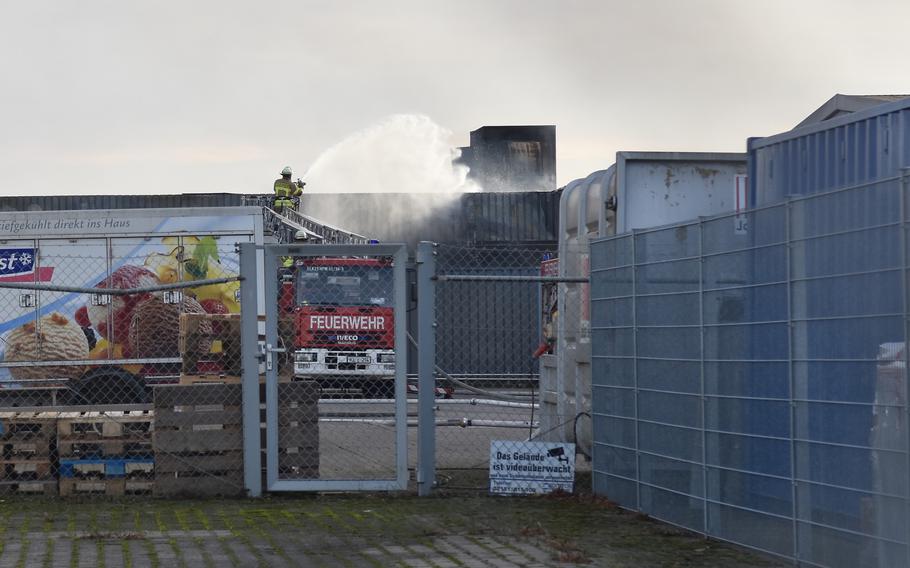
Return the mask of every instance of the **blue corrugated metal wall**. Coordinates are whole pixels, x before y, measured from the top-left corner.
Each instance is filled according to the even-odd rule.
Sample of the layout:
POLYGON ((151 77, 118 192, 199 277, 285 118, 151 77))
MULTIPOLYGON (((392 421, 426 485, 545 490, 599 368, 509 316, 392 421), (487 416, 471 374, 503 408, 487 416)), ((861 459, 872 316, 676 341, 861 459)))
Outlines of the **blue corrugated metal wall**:
POLYGON ((828 191, 899 175, 901 168, 910 167, 910 99, 904 99, 769 137, 750 139, 748 145, 749 172, 752 191, 751 203, 759 206, 780 202, 788 197, 828 191))
POLYGON ((910 174, 838 191, 818 194, 744 213, 749 229, 737 232, 732 215, 610 238, 592 244, 592 320, 595 490, 629 507, 703 533, 823 566, 910 566, 910 449, 908 442, 907 353, 903 348, 908 320, 908 252, 910 248, 910 174))

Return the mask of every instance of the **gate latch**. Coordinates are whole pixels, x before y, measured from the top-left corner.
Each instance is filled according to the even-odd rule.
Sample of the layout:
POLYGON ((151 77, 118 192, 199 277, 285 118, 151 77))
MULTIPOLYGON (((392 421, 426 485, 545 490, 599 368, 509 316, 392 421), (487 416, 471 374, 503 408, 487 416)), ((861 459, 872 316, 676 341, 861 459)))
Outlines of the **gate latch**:
POLYGON ((266 370, 271 371, 274 366, 274 358, 273 353, 285 353, 287 349, 280 347, 274 347, 270 344, 265 344, 266 364, 266 370))

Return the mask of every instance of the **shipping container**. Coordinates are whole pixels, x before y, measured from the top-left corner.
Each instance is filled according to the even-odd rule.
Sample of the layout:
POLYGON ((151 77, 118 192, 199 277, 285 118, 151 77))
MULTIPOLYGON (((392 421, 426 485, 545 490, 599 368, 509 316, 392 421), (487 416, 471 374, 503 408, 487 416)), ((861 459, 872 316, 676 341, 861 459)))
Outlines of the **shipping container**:
POLYGON ((621 504, 700 531, 822 566, 907 566, 907 527, 906 326, 906 208, 901 206, 902 185, 893 177, 847 188, 793 198, 778 204, 596 240, 591 247, 595 421, 595 488, 621 504), (685 497, 659 508, 656 496, 669 491, 685 497), (684 451, 695 447, 702 449, 688 457, 684 451), (638 462, 638 449, 650 457, 638 462))
MULTIPOLYGON (((224 208, 194 208, 7 212, 0 214, 0 282, 7 284, 0 291, 0 386, 6 387, 19 380, 40 381, 60 376, 75 378, 91 373, 97 378, 120 376, 119 364, 96 371, 91 368, 100 362, 140 358, 149 360, 165 356, 147 355, 178 344, 177 326, 156 326, 155 341, 135 342, 142 334, 130 318, 140 298, 147 299, 148 295, 116 296, 85 292, 98 287, 124 289, 195 280, 230 278, 239 275, 238 242, 265 243, 262 209, 253 207, 224 208), (35 361, 79 361, 68 367, 35 366, 35 361)), ((239 313, 239 281, 229 281, 185 289, 212 313, 239 313)), ((175 373, 173 365, 139 370, 128 363, 122 368, 134 374, 175 373)), ((183 306, 183 292, 164 292, 162 303, 183 306)))
POLYGON ((781 202, 787 198, 823 192, 886 179, 899 175, 902 168, 910 167, 910 98, 903 98, 851 112, 849 108, 838 111, 837 106, 844 106, 839 94, 812 115, 817 121, 806 120, 793 130, 772 136, 748 139, 749 172, 752 190, 751 203, 759 206, 781 202))
MULTIPOLYGON (((802 477, 826 479, 824 469, 839 460, 837 444, 850 444, 853 456, 849 467, 840 467, 836 479, 844 494, 837 500, 825 499, 822 491, 812 486, 801 487, 801 507, 809 506, 819 514, 845 519, 858 526, 867 525, 872 492, 883 483, 875 473, 875 465, 888 457, 877 457, 881 441, 869 436, 883 423, 876 406, 882 398, 879 361, 886 347, 905 340, 901 298, 905 295, 899 269, 904 263, 902 248, 903 197, 900 177, 910 165, 910 99, 905 96, 877 97, 846 97, 838 94, 791 131, 763 138, 751 138, 748 144, 750 178, 758 207, 787 202, 791 259, 788 272, 795 280, 788 299, 795 308, 789 315, 791 348, 798 362, 793 369, 795 396, 800 399, 795 415, 803 456, 794 466, 802 477), (857 312, 867 314, 862 318, 850 319, 857 312)), ((756 303, 752 309, 756 315, 770 306, 756 303)), ((758 456, 749 467, 759 467, 763 460, 758 456)))
POLYGON ((551 191, 556 190, 556 127, 552 125, 527 125, 523 126, 484 126, 470 133, 470 146, 461 149, 462 154, 456 162, 469 167, 468 178, 481 186, 486 192, 551 191))
POLYGON ((422 194, 386 193, 305 193, 301 201, 301 211, 323 221, 387 242, 406 242, 412 248, 421 240, 453 244, 511 245, 516 244, 555 244, 557 237, 558 215, 560 191, 547 192, 487 192, 447 194, 431 193, 422 194))
MULTIPOLYGON (((590 239, 668 224, 745 208, 746 183, 746 155, 739 153, 636 152, 617 152, 615 165, 568 184, 564 189, 560 203, 558 256, 560 277, 587 277, 590 272, 590 239)), ((555 354, 543 356, 541 363, 542 404, 541 431, 551 430, 549 440, 577 441, 584 446, 589 446, 591 438, 589 423, 577 428, 573 421, 566 422, 565 417, 578 415, 591 410, 590 288, 588 284, 561 283, 559 287, 557 336, 555 354)))

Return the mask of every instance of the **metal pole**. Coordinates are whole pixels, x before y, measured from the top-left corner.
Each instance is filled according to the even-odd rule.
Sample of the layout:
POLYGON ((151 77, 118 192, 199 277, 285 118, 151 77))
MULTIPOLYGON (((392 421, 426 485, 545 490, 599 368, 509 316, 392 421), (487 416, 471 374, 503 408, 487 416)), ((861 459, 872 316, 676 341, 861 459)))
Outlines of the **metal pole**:
POLYGON ((793 557, 795 562, 799 563, 800 553, 798 515, 799 509, 798 504, 799 494, 796 479, 796 472, 798 455, 795 442, 797 425, 797 406, 795 400, 797 396, 796 375, 794 369, 794 318, 793 311, 794 307, 793 288, 794 271, 793 262, 793 219, 792 202, 787 202, 784 209, 785 219, 785 235, 786 245, 785 256, 786 262, 788 337, 788 364, 787 368, 789 391, 789 432, 790 440, 789 447, 791 468, 790 469, 791 509, 792 521, 793 557))
POLYGON ((704 241, 705 236, 704 221, 700 219, 698 224, 699 234, 699 316, 700 338, 700 381, 701 415, 701 433, 702 451, 701 456, 703 523, 703 534, 707 537, 709 532, 708 511, 708 484, 707 461, 707 406, 705 364, 706 355, 705 350, 705 337, 706 333, 704 311, 705 270, 704 241))
POLYGON ((435 244, 428 242, 420 242, 417 251, 418 330, 418 444, 417 479, 419 496, 429 496, 435 483, 435 416, 434 412, 435 400, 436 333, 435 324, 435 289, 436 255, 435 244))
MULTIPOLYGON (((394 293, 395 297, 394 310, 394 351, 396 355, 395 376, 395 382, 396 450, 396 479, 399 489, 406 490, 409 476, 408 465, 407 398, 407 362, 408 354, 407 321, 407 273, 408 255, 407 248, 403 243, 393 255, 394 277, 394 293)), ((430 389, 431 395, 435 397, 435 389, 430 389)))
POLYGON ((265 414, 266 474, 266 490, 272 490, 275 483, 279 481, 278 460, 278 369, 280 365, 275 350, 280 349, 278 338, 278 254, 276 245, 269 245, 263 248, 263 260, 262 269, 265 298, 264 312, 265 316, 265 383, 264 390, 266 410, 265 414))
POLYGON ((55 292, 64 292, 82 294, 94 294, 104 296, 124 296, 136 294, 186 289, 195 287, 228 283, 242 279, 242 276, 229 277, 189 281, 174 283, 123 289, 110 288, 67 286, 52 284, 41 284, 30 282, 0 282, 0 289, 20 289, 55 292))
POLYGON ((631 244, 631 267, 632 289, 632 324, 633 334, 632 338, 633 352, 633 381, 634 403, 635 443, 635 459, 636 469, 635 473, 636 491, 636 510, 641 511, 641 473, 639 403, 638 360, 637 338, 638 334, 637 315, 637 253, 636 246, 637 232, 633 229, 630 234, 631 244))
POLYGON ((259 363, 257 290, 256 247, 255 243, 240 243, 241 301, 241 343, 243 439, 244 484, 249 496, 260 497, 262 493, 261 472, 260 422, 259 408, 260 406, 258 372, 259 363))
MULTIPOLYGON (((908 263, 908 254, 910 254, 910 246, 907 241, 910 237, 910 211, 908 211, 908 192, 910 192, 910 166, 901 170, 900 192, 901 226, 901 257, 902 272, 901 277, 903 301, 904 323, 904 347, 903 352, 904 362, 904 397, 905 425, 910 423, 910 373, 910 332, 910 290, 908 290, 908 271, 910 267, 908 263)), ((907 490, 904 510, 906 515, 910 517, 910 473, 907 473, 907 490)), ((906 441, 907 462, 908 472, 910 472, 910 440, 906 441)), ((910 566, 910 542, 907 542, 907 565, 910 566)))

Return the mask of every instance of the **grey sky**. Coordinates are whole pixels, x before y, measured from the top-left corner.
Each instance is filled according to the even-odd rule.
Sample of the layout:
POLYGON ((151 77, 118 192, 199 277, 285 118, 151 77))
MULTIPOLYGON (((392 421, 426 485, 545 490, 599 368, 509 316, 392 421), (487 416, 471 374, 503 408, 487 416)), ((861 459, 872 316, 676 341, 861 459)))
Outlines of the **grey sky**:
POLYGON ((910 18, 910 1, 792 0, 788 1, 688 0, 643 1, 473 0, 239 2, 230 0, 133 2, 92 0, 41 2, 3 1, 0 22, 0 190, 4 194, 91 193, 266 192, 281 167, 290 163, 301 174, 329 145, 394 113, 424 113, 453 132, 453 144, 466 145, 469 131, 485 124, 557 124, 559 184, 608 166, 618 150, 744 150, 745 138, 787 130, 835 93, 910 93, 906 23, 910 18))

